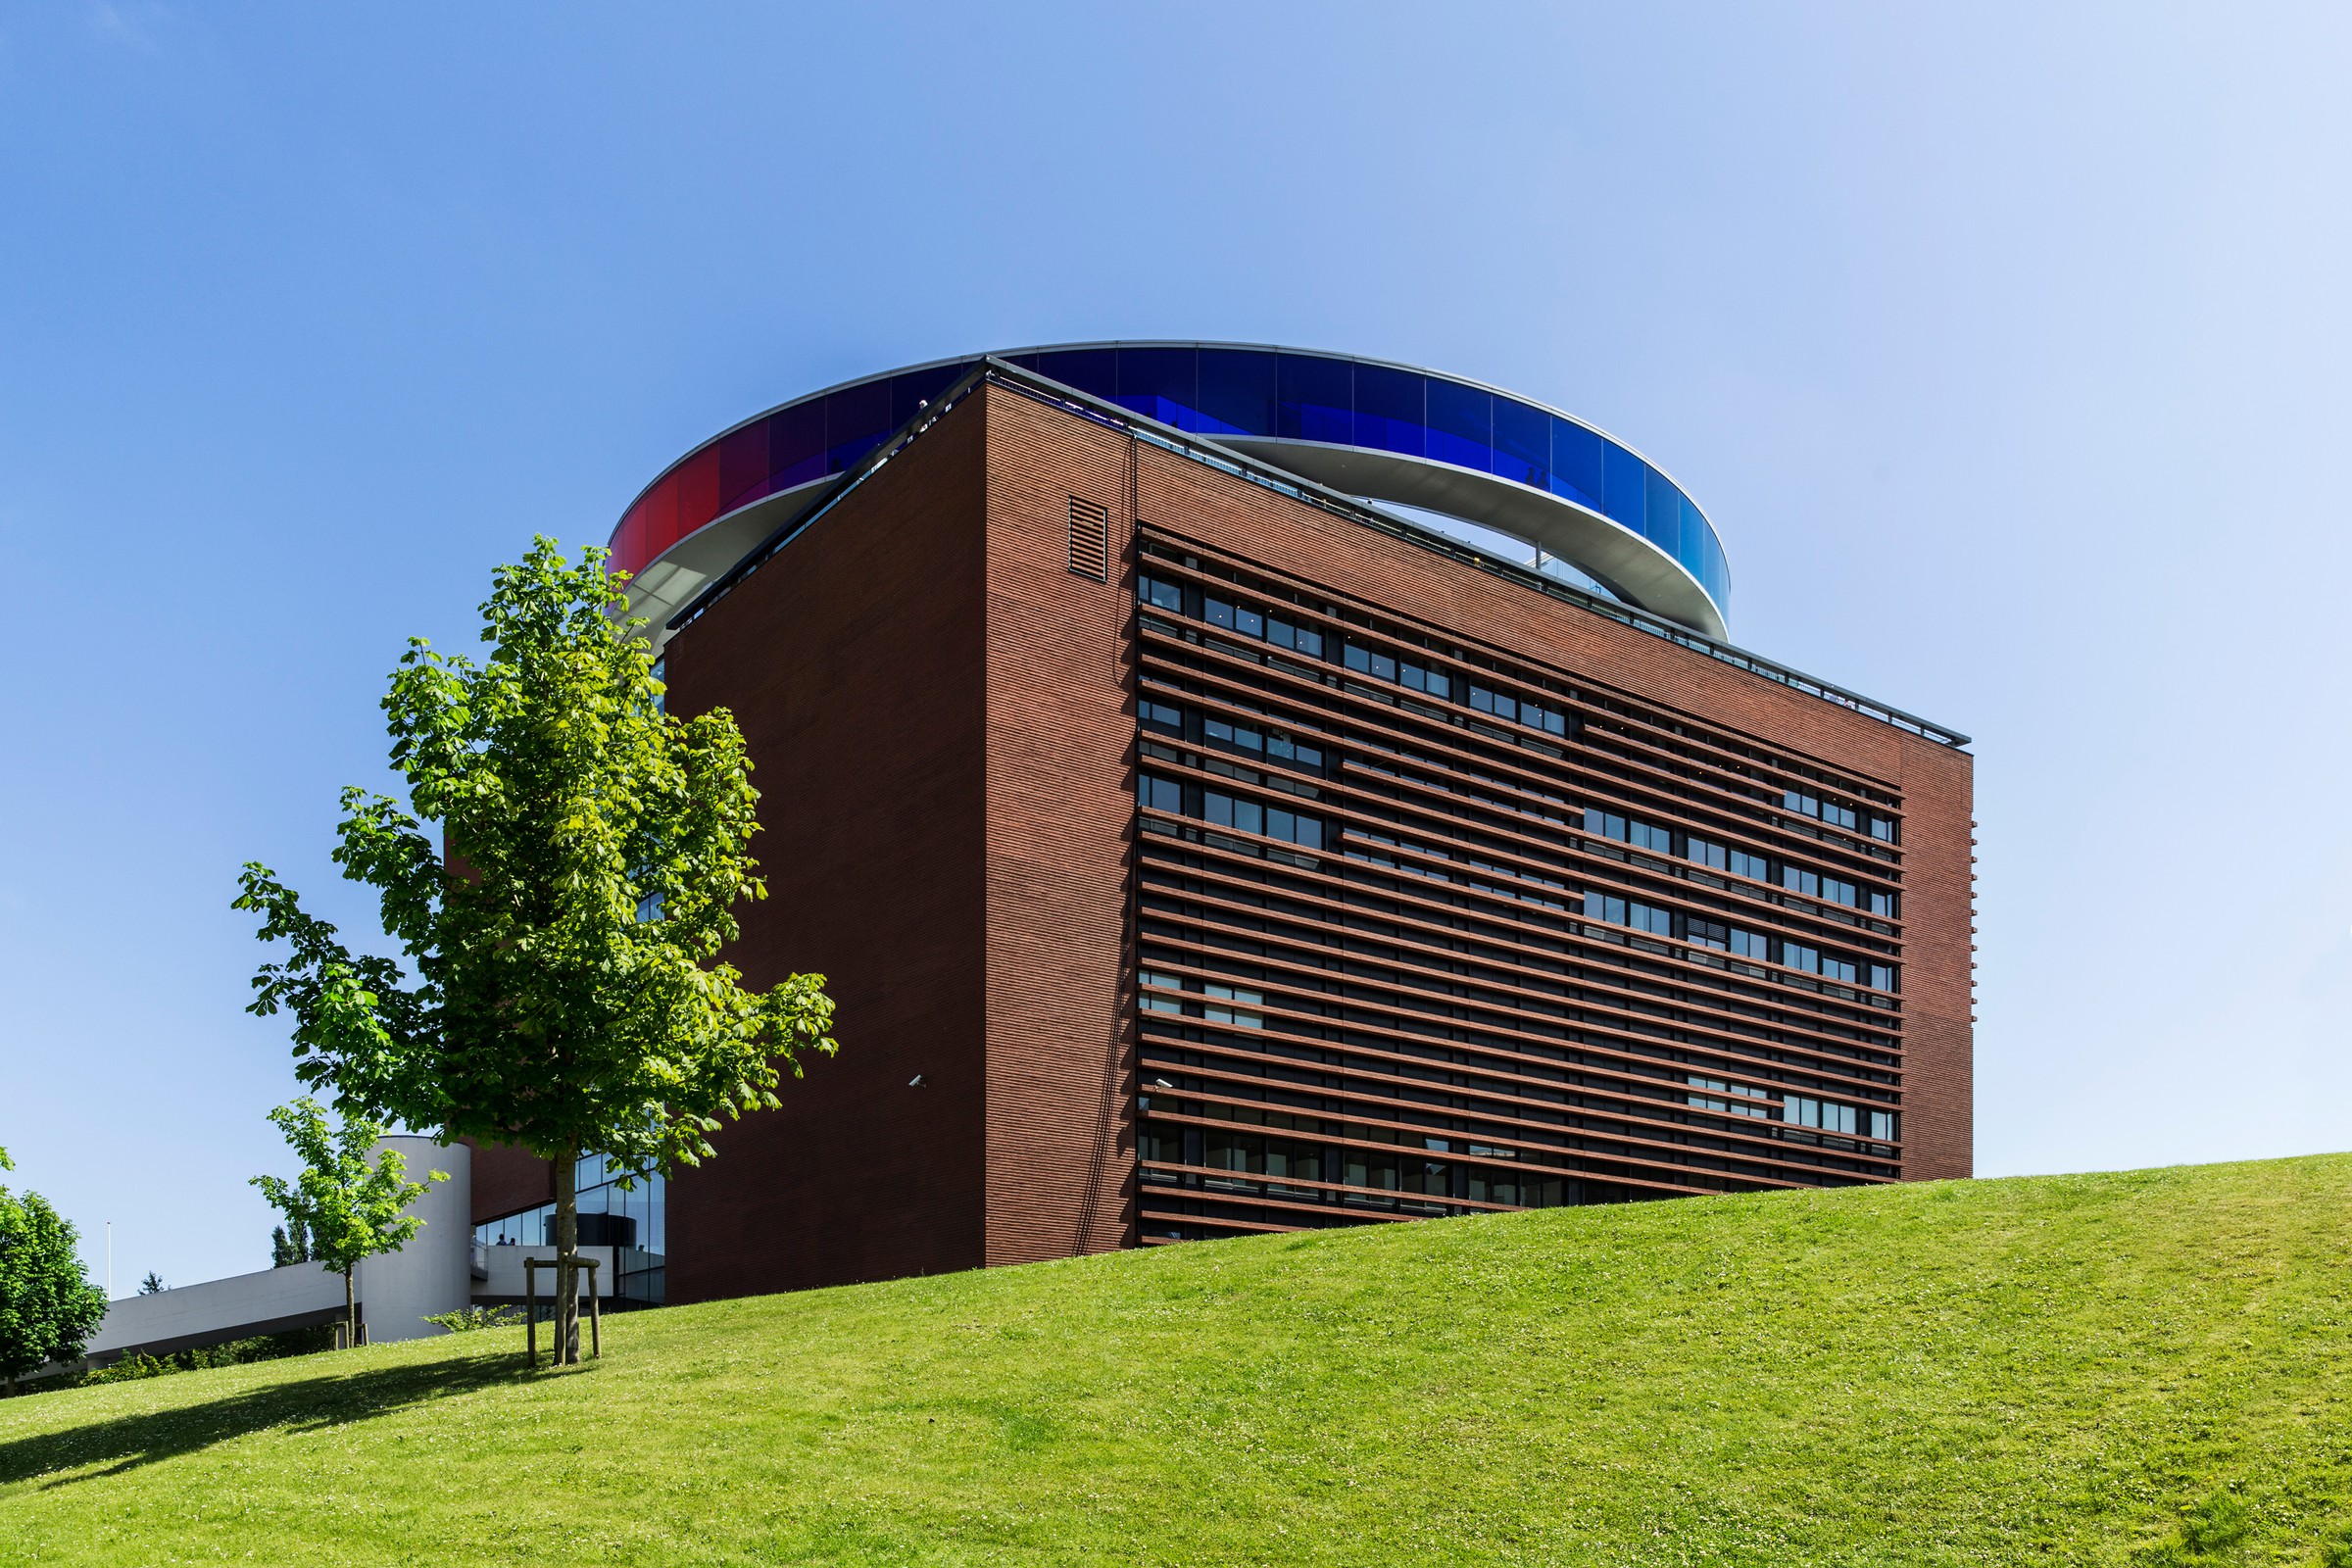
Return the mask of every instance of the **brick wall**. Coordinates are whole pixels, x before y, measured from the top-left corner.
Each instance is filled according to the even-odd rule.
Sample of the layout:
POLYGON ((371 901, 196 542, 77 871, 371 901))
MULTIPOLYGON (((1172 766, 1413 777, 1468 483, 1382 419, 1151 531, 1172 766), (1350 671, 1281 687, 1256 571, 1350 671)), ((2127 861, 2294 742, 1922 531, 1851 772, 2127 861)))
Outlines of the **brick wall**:
POLYGON ((978 404, 966 404, 669 643, 666 662, 673 711, 731 708, 747 737, 764 830, 754 842, 771 896, 740 910, 744 935, 728 954, 754 986, 802 970, 828 974, 843 1050, 780 1089, 783 1109, 757 1114, 714 1135, 717 1158, 668 1186, 669 1299, 681 1301, 972 1267, 983 1261, 983 574, 985 428, 978 404))
POLYGON ((1124 436, 993 387, 988 389, 988 1117, 987 1150, 988 1261, 995 1265, 1115 1249, 1131 1241, 1126 1200, 1133 1164, 1125 920, 1133 802, 1130 760, 1135 729, 1124 633, 1134 595, 1127 569, 1132 443, 1124 436), (1071 571, 1069 550, 1073 496, 1109 511, 1113 568, 1106 582, 1071 571))

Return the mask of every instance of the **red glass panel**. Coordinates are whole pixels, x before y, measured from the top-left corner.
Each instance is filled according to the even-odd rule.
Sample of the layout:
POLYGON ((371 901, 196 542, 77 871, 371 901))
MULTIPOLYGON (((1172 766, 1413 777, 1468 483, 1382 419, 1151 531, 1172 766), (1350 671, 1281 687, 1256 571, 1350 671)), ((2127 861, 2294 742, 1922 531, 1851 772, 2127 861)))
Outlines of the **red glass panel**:
POLYGON ((607 563, 610 569, 625 571, 633 575, 641 570, 648 554, 645 548, 645 508, 642 501, 631 508, 614 532, 610 544, 612 558, 607 563))
POLYGON ((677 473, 674 469, 659 480, 645 498, 646 524, 645 535, 646 558, 649 563, 668 548, 677 538, 676 512, 677 473))
POLYGON ((677 537, 684 537, 710 521, 720 514, 720 451, 717 443, 711 443, 689 457, 680 466, 677 472, 677 537))

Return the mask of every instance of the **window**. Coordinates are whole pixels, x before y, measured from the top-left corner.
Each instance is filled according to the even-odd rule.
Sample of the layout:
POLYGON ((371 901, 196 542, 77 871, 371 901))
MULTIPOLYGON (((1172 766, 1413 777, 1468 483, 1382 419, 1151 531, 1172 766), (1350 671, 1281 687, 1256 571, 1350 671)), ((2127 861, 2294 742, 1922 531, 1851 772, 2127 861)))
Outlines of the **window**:
POLYGON ((1869 986, 1880 991, 1894 992, 1898 990, 1896 966, 1875 962, 1867 965, 1865 981, 1869 986))
POLYGON ((1821 956, 1818 949, 1792 942, 1784 942, 1782 963, 1805 972, 1818 973, 1821 967, 1821 956))
POLYGON ((1492 713, 1500 718, 1516 722, 1518 717, 1518 705, 1515 698, 1507 694, 1499 693, 1473 682, 1469 688, 1470 706, 1476 710, 1492 713))
POLYGON ((1851 1136, 1857 1131, 1856 1107, 1790 1095, 1785 1099, 1783 1119, 1789 1124, 1851 1136))
POLYGON ((1734 926, 1729 932, 1729 951, 1738 956, 1763 962, 1771 961, 1771 940, 1767 935, 1745 931, 1734 926))
POLYGON ((1184 727, 1184 715, 1182 710, 1148 700, 1139 701, 1139 723, 1144 727, 1171 735, 1181 737, 1184 727))
POLYGON ((1221 719, 1206 716, 1203 721, 1203 735, 1205 743, 1225 749, 1263 754, 1263 737, 1257 730, 1244 725, 1236 725, 1221 719))
POLYGON ((1873 889, 1867 891, 1866 900, 1868 910, 1872 915, 1887 919, 1898 918, 1896 895, 1891 892, 1873 889))
POLYGON ((1771 862, 1769 857, 1734 849, 1730 852, 1728 869, 1730 874, 1763 882, 1772 881, 1771 862))
POLYGON ((1869 1138, 1889 1142, 1899 1141, 1897 1113, 1886 1110, 1870 1109, 1865 1112, 1869 1138))
POLYGON ((1630 822, 1628 840, 1634 847, 1648 850, 1661 855, 1670 855, 1674 853, 1672 830, 1634 820, 1630 822))
POLYGON ((1688 1075, 1687 1082, 1694 1092, 1687 1096, 1687 1102, 1697 1107, 1759 1119, 1772 1119, 1772 1110, 1764 1091, 1747 1085, 1696 1075, 1688 1075))
POLYGON ((1320 818, 1211 790, 1203 790, 1203 818, 1213 825, 1300 845, 1305 848, 1320 849, 1324 843, 1320 818))
POLYGON ((1344 660, 1346 667, 1387 681, 1396 681, 1397 673, 1396 661, 1389 655, 1349 642, 1346 647, 1344 660))
POLYGON ((1585 813, 1585 830, 1662 855, 1672 855, 1674 836, 1670 829, 1589 807, 1585 813))
POLYGON ((1183 787, 1178 781, 1150 774, 1139 773, 1137 790, 1140 808, 1173 814, 1183 814, 1183 787))
POLYGON ((1319 748, 1301 743, 1278 732, 1268 731, 1265 737, 1264 754, 1270 759, 1285 762, 1304 771, 1319 772, 1323 771, 1323 755, 1319 748))
MULTIPOLYGON (((1183 1004, 1174 997, 1152 996, 1147 992, 1140 998, 1140 1005, 1144 1011, 1181 1013, 1183 1004)), ((1172 991, 1183 989, 1182 980, 1174 975, 1145 969, 1140 976, 1140 985, 1147 988, 1155 987, 1172 991)))
POLYGON ((1139 601, 1152 607, 1181 614, 1183 611, 1183 591, 1179 585, 1148 576, 1139 576, 1138 585, 1139 601))
POLYGON ((1583 910, 1586 918, 1626 925, 1660 936, 1672 937, 1673 933, 1673 914, 1669 909, 1593 891, 1587 891, 1584 896, 1583 910))
POLYGON ((1421 692, 1442 700, 1450 700, 1452 685, 1449 675, 1442 671, 1432 670, 1406 661, 1400 667, 1400 683, 1408 689, 1421 692))
POLYGON ((1323 640, 1321 632, 1269 615, 1265 619, 1265 639, 1277 646, 1294 651, 1310 659, 1321 660, 1323 652, 1323 640))
POLYGON ((1250 1009, 1264 1005, 1263 993, 1213 983, 1204 986, 1203 993, 1210 1000, 1204 1004, 1203 1015, 1208 1021, 1226 1023, 1236 1027, 1255 1030, 1264 1028, 1263 1014, 1250 1009))
POLYGON ((1825 978, 1845 983, 1855 983, 1858 978, 1857 964, 1851 960, 1825 956, 1821 961, 1821 972, 1825 978))
POLYGON ((1894 842, 1896 825, 1893 819, 1874 814, 1868 818, 1868 831, 1871 837, 1878 840, 1890 843, 1894 842))
POLYGON ((1692 917, 1687 919, 1685 940, 1693 944, 1720 951, 1729 951, 1730 929, 1725 923, 1692 917))
POLYGON ((1725 847, 1702 839, 1686 836, 1686 858, 1696 863, 1719 871, 1729 869, 1729 853, 1725 847))

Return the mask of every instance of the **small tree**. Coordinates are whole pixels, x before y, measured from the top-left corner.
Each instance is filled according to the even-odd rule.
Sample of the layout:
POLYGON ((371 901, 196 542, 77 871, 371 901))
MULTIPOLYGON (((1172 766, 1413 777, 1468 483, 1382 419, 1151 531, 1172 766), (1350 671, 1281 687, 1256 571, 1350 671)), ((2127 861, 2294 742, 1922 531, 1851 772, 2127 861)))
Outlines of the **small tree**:
POLYGON ((306 1226, 299 1217, 275 1227, 271 1234, 271 1255, 273 1267, 284 1267, 312 1260, 310 1240, 306 1226))
MULTIPOLYGON (((0 1373, 13 1396, 21 1378, 47 1362, 76 1359, 103 1320, 109 1307, 104 1293, 86 1280, 77 1251, 77 1231, 37 1193, 13 1194, 0 1186, 0 1373)), ((0 1170, 14 1169, 5 1150, 0 1150, 0 1170)))
POLYGON ((159 1273, 150 1270, 141 1280, 137 1288, 137 1294, 141 1296, 149 1296, 163 1293, 167 1288, 159 1273))
MULTIPOLYGON (((626 1172, 667 1172, 709 1156, 717 1119, 774 1105, 779 1062, 800 1073, 800 1052, 836 1050, 822 975, 795 975, 760 992, 717 956, 739 933, 732 906, 766 896, 748 849, 758 798, 740 731, 724 709, 684 719, 665 713, 640 621, 619 618, 626 597, 595 549, 571 564, 543 537, 520 564, 500 567, 482 614, 491 657, 480 665, 413 640, 382 705, 415 817, 391 800, 346 789, 336 858, 347 877, 378 889, 382 921, 416 969, 412 983, 393 959, 353 954, 260 863, 247 863, 237 906, 264 914, 263 940, 288 942, 292 956, 257 974, 254 1013, 293 1012, 297 1073, 353 1111, 521 1147, 555 1164, 559 1258, 577 1257, 576 1164, 599 1154, 626 1172)), ((558 1360, 578 1361, 576 1273, 558 1269, 558 1360)))
POLYGON ((355 1270, 365 1257, 398 1250, 423 1227, 422 1219, 401 1212, 433 1183, 449 1179, 446 1172, 431 1171, 426 1182, 408 1182, 405 1156, 395 1150, 375 1151, 384 1129, 364 1117, 347 1116, 331 1135, 318 1102, 304 1096, 269 1113, 304 1165, 293 1184, 267 1174, 250 1180, 294 1227, 309 1232, 314 1259, 344 1276, 348 1344, 358 1344, 355 1270))

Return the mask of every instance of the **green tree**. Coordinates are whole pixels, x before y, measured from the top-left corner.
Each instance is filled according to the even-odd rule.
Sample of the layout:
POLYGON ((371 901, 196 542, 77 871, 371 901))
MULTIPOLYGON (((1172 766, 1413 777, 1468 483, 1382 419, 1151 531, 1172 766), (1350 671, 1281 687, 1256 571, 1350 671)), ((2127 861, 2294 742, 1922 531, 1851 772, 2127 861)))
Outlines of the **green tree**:
MULTIPOLYGON (((0 1376, 13 1396, 22 1377, 48 1362, 76 1359, 105 1317, 108 1305, 103 1292, 86 1281, 77 1251, 77 1231, 39 1195, 28 1191, 19 1197, 0 1185, 0 1376)), ((0 1171, 15 1168, 5 1150, 0 1150, 0 1171)))
POLYGON ((271 1235, 271 1250, 272 1267, 283 1267, 312 1260, 310 1239, 304 1222, 297 1218, 273 1228, 271 1235))
MULTIPOLYGON (((335 857, 347 877, 377 889, 382 922, 416 970, 413 980, 392 958, 353 954, 262 864, 247 863, 237 906, 263 914, 262 939, 289 943, 291 956, 257 974, 255 1013, 292 1012, 298 1075, 357 1112, 521 1147, 554 1162, 559 1256, 577 1256, 576 1163, 597 1154, 625 1172, 669 1172, 707 1157, 720 1119, 774 1105, 779 1062, 799 1075, 803 1052, 833 1053, 833 1005, 820 975, 796 975, 756 991, 718 955, 739 933, 732 906, 767 893, 747 846, 759 823, 742 735, 724 709, 684 719, 665 713, 648 647, 598 549, 571 563, 543 537, 520 564, 499 567, 482 612, 489 659, 478 664, 413 639, 382 705, 414 816, 393 800, 347 788, 335 857)), ((558 1273, 559 1360, 578 1360, 576 1275, 558 1273)))
POLYGON ((367 1116, 343 1115, 340 1127, 330 1133, 324 1112, 316 1101, 304 1096, 269 1113, 302 1162, 303 1170, 293 1183, 267 1174, 250 1180, 292 1225, 308 1231, 314 1259, 344 1276, 349 1345, 359 1342, 354 1272, 363 1258, 402 1249, 425 1222, 402 1211, 433 1183, 449 1179, 446 1172, 431 1171, 426 1182, 408 1182, 405 1156, 395 1150, 375 1150, 384 1129, 367 1116))
POLYGON ((159 1273, 151 1270, 141 1279, 136 1293, 141 1296, 148 1296, 162 1293, 167 1289, 159 1273))

